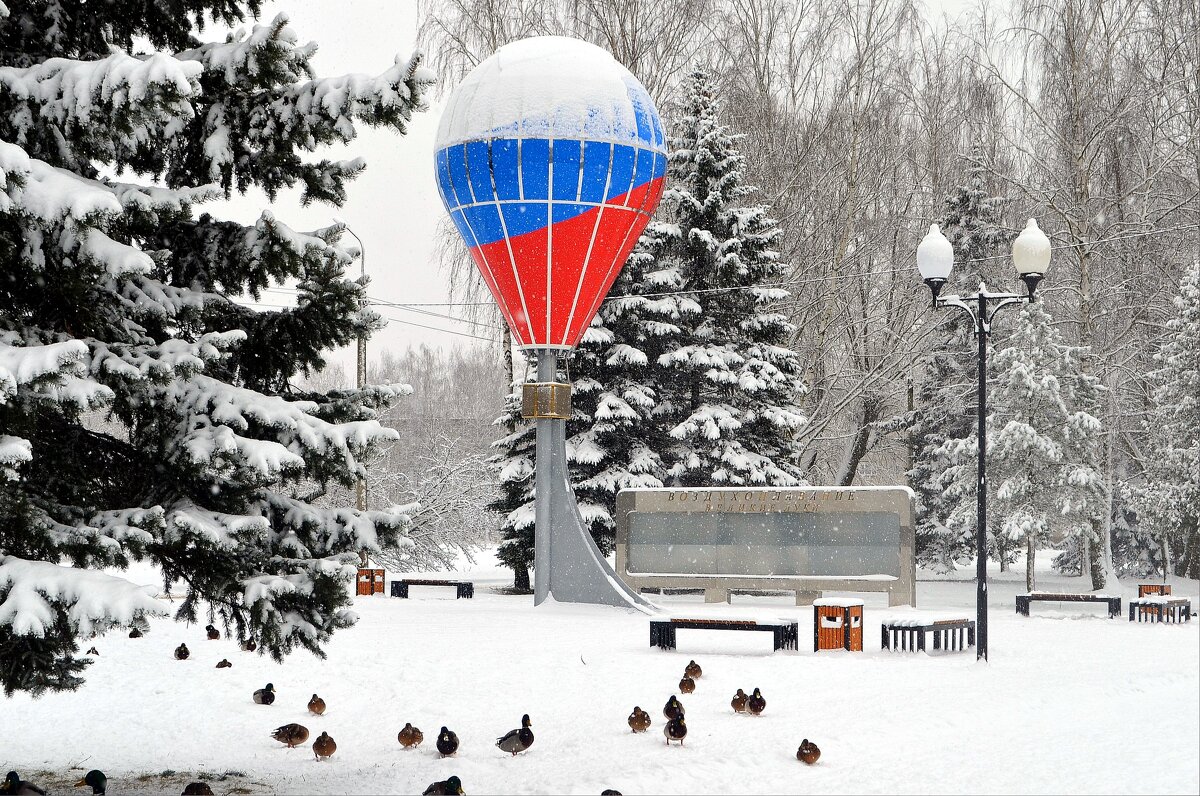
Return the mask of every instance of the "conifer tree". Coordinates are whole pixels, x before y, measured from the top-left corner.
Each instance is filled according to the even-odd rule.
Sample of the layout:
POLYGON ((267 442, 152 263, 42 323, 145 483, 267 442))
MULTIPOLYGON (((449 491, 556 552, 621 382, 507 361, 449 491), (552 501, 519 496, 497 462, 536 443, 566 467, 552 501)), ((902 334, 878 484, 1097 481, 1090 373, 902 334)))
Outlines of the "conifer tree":
POLYGON ((126 579, 97 571, 147 560, 184 594, 175 617, 222 622, 239 639, 252 638, 275 659, 300 646, 318 654, 332 632, 353 623, 347 588, 358 551, 398 538, 408 518, 397 510, 365 512, 313 505, 325 485, 354 483, 369 447, 395 435, 376 421, 375 412, 405 391, 398 385, 320 394, 293 387, 293 378, 323 367, 322 350, 347 344, 380 322, 366 305, 365 286, 344 277, 354 257, 337 245, 340 225, 301 234, 266 212, 250 227, 195 212, 204 201, 257 186, 273 198, 283 187, 300 186, 305 200, 339 204, 364 162, 308 156, 321 146, 353 140, 355 122, 386 126, 402 134, 432 77, 414 58, 398 60, 381 74, 317 79, 308 64, 316 45, 300 43, 284 15, 215 43, 197 37, 207 20, 233 25, 258 12, 258 0, 164 0, 151 3, 0 3, 0 682, 6 692, 74 689, 89 659, 78 656, 79 636, 137 622, 164 607, 126 579), (295 309, 259 313, 232 300, 293 279, 300 293, 295 309))
MULTIPOLYGON (((1088 350, 1065 344, 1041 301, 1024 305, 1013 320, 1012 331, 990 365, 996 383, 989 392, 988 441, 989 522, 989 549, 1005 569, 1023 542, 1026 551, 1026 588, 1033 590, 1036 550, 1050 535, 1077 539, 1093 533, 1093 518, 1108 510, 1104 482, 1098 466, 1100 422, 1093 413, 1098 405, 1098 379, 1081 371, 1080 362, 1088 350)), ((962 533, 974 528, 978 435, 972 434, 965 439, 945 442, 940 453, 955 462, 936 482, 956 504, 946 525, 962 533)))
POLYGON ((646 352, 655 364, 657 403, 650 415, 671 441, 661 450, 667 484, 685 486, 791 486, 804 482, 793 437, 805 421, 797 405, 805 391, 798 354, 787 345, 794 328, 772 305, 789 297, 788 291, 772 285, 787 269, 772 247, 781 231, 763 206, 749 203, 756 189, 743 183, 743 158, 737 147, 737 136, 720 122, 713 77, 698 68, 687 77, 675 133, 669 140, 668 184, 657 219, 644 234, 648 278, 655 288, 634 305, 644 323, 662 329, 651 337, 646 352))
POLYGON ((1161 538, 1173 553, 1175 574, 1190 578, 1200 578, 1200 261, 1196 261, 1183 273, 1178 294, 1173 301, 1176 315, 1167 322, 1165 341, 1156 357, 1159 367, 1153 374, 1152 408, 1146 430, 1149 443, 1146 460, 1147 483, 1137 489, 1138 502, 1144 512, 1160 530, 1161 538))
MULTIPOLYGON (((951 571, 956 560, 973 555, 975 534, 972 528, 953 530, 944 523, 956 505, 936 484, 941 473, 952 464, 942 453, 948 441, 962 440, 973 434, 977 359, 975 331, 970 321, 959 312, 946 313, 933 350, 925 360, 915 399, 915 408, 905 420, 912 453, 912 465, 907 478, 917 496, 916 532, 918 561, 939 571, 951 571)), ((1000 225, 1003 199, 991 195, 987 189, 981 150, 975 148, 969 161, 966 183, 944 199, 944 213, 937 223, 954 248, 955 268, 944 293, 972 294, 981 282, 995 274, 994 258, 1007 247, 1007 235, 1000 225)))

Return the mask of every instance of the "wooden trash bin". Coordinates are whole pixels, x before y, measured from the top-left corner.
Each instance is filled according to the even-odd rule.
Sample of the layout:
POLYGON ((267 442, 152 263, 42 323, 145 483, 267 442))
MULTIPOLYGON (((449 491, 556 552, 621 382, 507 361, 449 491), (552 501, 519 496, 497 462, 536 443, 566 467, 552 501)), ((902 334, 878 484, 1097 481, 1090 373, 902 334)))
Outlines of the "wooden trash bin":
MULTIPOLYGON (((1172 593, 1172 585, 1164 583, 1157 583, 1142 584, 1138 584, 1138 599, 1154 596, 1170 596, 1172 593)), ((1151 608, 1140 606, 1140 612, 1143 617, 1148 614, 1153 612, 1151 608)))
POLYGON ((385 590, 385 570, 374 568, 358 568, 356 595, 362 595, 383 594, 385 590))
POLYGON ((819 599, 813 602, 814 612, 814 652, 824 649, 844 649, 848 651, 863 651, 863 601, 855 599, 819 599))

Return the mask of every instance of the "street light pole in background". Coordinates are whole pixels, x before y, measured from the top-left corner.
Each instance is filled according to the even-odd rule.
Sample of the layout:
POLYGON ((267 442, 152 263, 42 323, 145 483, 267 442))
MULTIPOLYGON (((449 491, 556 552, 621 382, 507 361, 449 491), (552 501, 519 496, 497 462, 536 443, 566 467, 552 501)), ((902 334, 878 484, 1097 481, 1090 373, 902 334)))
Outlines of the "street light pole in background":
POLYGON ((976 295, 963 297, 956 295, 938 297, 950 275, 954 262, 953 246, 934 224, 917 248, 917 265, 923 280, 931 290, 934 308, 954 307, 965 311, 972 320, 978 344, 977 401, 978 436, 976 557, 977 567, 977 659, 986 661, 988 656, 986 563, 987 559, 986 505, 987 497, 986 458, 986 386, 987 344, 992 321, 999 310, 1008 305, 1033 301, 1036 288, 1048 269, 1051 251, 1050 242, 1038 227, 1034 219, 1030 219, 1026 227, 1013 243, 1012 258, 1019 277, 1026 284, 1027 294, 989 293, 982 281, 976 295))
MULTIPOLYGON (((359 334, 357 341, 357 389, 362 390, 366 387, 367 373, 366 344, 367 339, 365 334, 359 334)), ((342 219, 334 217, 334 221, 342 225, 345 229, 357 242, 359 246, 360 272, 360 280, 365 284, 365 247, 362 240, 342 219)), ((359 478, 356 487, 356 506, 359 511, 365 511, 367 507, 367 482, 365 476, 359 478)))

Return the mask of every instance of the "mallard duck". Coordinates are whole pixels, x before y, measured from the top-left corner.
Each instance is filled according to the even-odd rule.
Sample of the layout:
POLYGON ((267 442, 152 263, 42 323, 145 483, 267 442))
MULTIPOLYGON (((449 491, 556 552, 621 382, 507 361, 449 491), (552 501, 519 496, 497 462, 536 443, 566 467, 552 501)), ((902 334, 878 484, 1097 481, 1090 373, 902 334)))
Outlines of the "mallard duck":
POLYGON ((275 701, 275 693, 273 683, 268 683, 264 688, 253 691, 253 700, 255 704, 270 705, 275 701))
POLYGON ((306 727, 297 723, 289 723, 278 728, 272 733, 272 737, 276 740, 287 745, 288 748, 294 748, 300 744, 304 743, 309 738, 310 732, 306 727))
POLYGON ((15 794, 21 796, 45 796, 46 791, 30 782, 22 780, 16 771, 10 771, 0 785, 0 793, 11 794, 15 794))
POLYGON ((219 640, 221 636, 220 632, 214 625, 210 624, 206 626, 207 636, 208 640, 219 640))
POLYGON ((765 710, 766 704, 766 700, 761 694, 759 689, 755 688, 747 701, 747 708, 750 713, 754 715, 759 715, 765 710))
POLYGON ((129 631, 128 637, 134 639, 142 637, 142 633, 139 629, 135 627, 129 631))
POLYGON ((91 655, 99 656, 99 653, 95 646, 91 646, 93 647, 89 648, 86 654, 91 655))
POLYGON ((652 724, 651 718, 649 714, 636 705, 628 718, 628 723, 633 733, 645 732, 652 724))
POLYGON ((436 747, 439 753, 443 756, 447 756, 455 754, 459 747, 459 740, 456 734, 443 726, 436 741, 436 747))
POLYGON ((663 730, 667 745, 673 740, 679 741, 682 746, 687 730, 684 717, 681 715, 668 721, 663 730))
POLYGON ((458 796, 465 793, 462 788, 460 779, 456 776, 450 776, 447 780, 432 783, 424 790, 422 796, 458 796))
POLYGON ((335 753, 337 747, 333 738, 323 731, 319 737, 314 742, 312 746, 315 755, 318 760, 322 760, 327 759, 335 753))
POLYGON ((695 691, 695 683, 694 679, 686 675, 679 681, 679 689, 681 693, 690 694, 695 691))
POLYGON ((528 749, 534 743, 534 735, 530 729, 531 723, 529 715, 525 714, 522 719, 520 728, 511 730, 503 736, 497 739, 496 745, 503 751, 510 752, 513 756, 528 749))
POLYGON ((207 782, 201 781, 196 781, 188 784, 182 792, 182 796, 215 796, 207 782))
POLYGON ((190 652, 185 643, 181 643, 174 651, 174 655, 177 660, 186 660, 190 656, 190 652))
POLYGON ((226 659, 222 659, 222 660, 216 664, 215 668, 231 668, 232 666, 231 662, 226 659))
POLYGON ((253 652, 257 647, 256 642, 252 639, 248 639, 241 644, 241 650, 253 652))
POLYGON ((74 787, 78 787, 91 786, 93 796, 102 796, 106 795, 107 778, 105 774, 98 770, 91 770, 81 779, 74 784, 74 787))
POLYGON ((420 729, 414 727, 409 723, 406 722, 405 726, 399 732, 397 738, 400 744, 405 748, 411 748, 420 745, 423 741, 423 734, 420 729))
POLYGON ((748 697, 741 688, 738 688, 736 693, 731 702, 731 706, 735 712, 742 713, 747 712, 747 705, 748 697))
POLYGON ((326 702, 315 693, 314 693, 308 703, 308 710, 315 715, 323 715, 326 709, 326 702))
POLYGON ((797 758, 803 762, 809 765, 815 764, 818 760, 821 753, 818 747, 807 739, 803 739, 797 751, 797 758))
POLYGON ((676 718, 678 716, 683 716, 685 712, 683 707, 674 694, 672 695, 665 705, 663 711, 665 717, 669 720, 676 718))
POLYGON ((693 679, 693 680, 702 678, 702 669, 694 660, 690 660, 685 669, 685 675, 693 679))

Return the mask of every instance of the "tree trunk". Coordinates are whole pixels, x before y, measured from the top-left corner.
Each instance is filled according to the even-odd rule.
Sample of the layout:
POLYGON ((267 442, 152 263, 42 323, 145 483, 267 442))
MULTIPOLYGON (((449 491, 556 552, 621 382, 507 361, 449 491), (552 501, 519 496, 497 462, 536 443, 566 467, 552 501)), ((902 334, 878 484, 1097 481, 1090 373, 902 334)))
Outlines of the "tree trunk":
POLYGON ((1090 575, 1092 592, 1105 588, 1106 584, 1105 572, 1103 564, 1103 546, 1101 536, 1100 518, 1091 518, 1092 530, 1091 535, 1083 537, 1086 541, 1085 556, 1083 564, 1090 575))
POLYGON ((514 582, 513 587, 514 591, 525 593, 531 592, 530 576, 528 568, 523 566, 516 566, 514 569, 514 582))
POLYGON ((1027 533, 1026 538, 1026 588, 1027 592, 1032 592, 1035 588, 1035 563, 1036 547, 1034 535, 1031 533, 1027 533))

